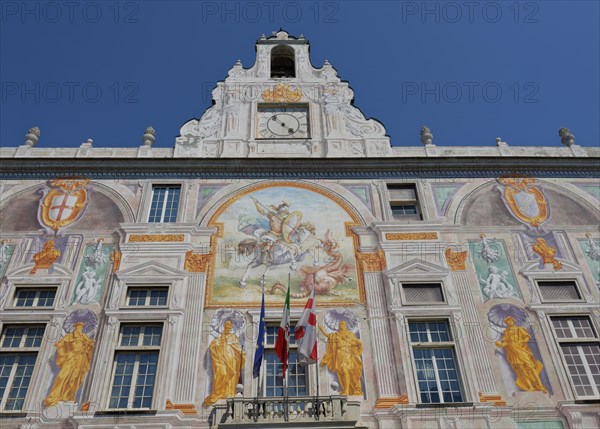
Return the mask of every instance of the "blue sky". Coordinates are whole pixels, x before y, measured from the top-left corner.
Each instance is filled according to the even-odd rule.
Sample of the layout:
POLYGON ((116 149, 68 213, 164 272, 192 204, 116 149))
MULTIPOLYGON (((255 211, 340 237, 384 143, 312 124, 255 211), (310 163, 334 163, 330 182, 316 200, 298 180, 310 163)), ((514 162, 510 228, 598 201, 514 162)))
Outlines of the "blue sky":
POLYGON ((600 2, 596 1, 295 1, 83 1, 4 1, 0 2, 0 78, 1 84, 0 145, 19 146, 28 128, 38 125, 41 129, 40 147, 75 147, 92 137, 95 147, 140 146, 144 128, 150 125, 157 129, 157 147, 172 147, 184 121, 199 117, 210 104, 210 91, 216 81, 223 79, 238 57, 247 68, 254 63, 256 38, 283 27, 292 34, 304 34, 311 44, 311 61, 319 68, 327 58, 355 91, 355 104, 368 116, 382 120, 394 146, 418 146, 420 125, 430 126, 436 145, 494 145, 497 136, 512 145, 559 146, 558 128, 568 126, 581 146, 600 146, 600 2))

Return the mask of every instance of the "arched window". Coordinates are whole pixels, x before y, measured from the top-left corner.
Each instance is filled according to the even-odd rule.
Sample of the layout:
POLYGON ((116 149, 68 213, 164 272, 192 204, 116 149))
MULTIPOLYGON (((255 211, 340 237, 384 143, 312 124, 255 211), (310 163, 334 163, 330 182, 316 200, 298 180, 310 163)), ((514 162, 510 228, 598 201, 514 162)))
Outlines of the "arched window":
POLYGON ((294 49, 286 45, 280 45, 273 48, 271 52, 271 78, 280 78, 287 77, 285 78, 295 77, 295 62, 294 49))

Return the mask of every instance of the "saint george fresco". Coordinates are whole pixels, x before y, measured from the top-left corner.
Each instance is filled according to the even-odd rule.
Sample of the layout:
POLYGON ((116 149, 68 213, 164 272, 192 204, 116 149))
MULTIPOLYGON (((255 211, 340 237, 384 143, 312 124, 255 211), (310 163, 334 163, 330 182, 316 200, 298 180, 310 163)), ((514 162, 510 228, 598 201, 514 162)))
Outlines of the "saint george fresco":
POLYGON ((271 186, 235 198, 224 204, 223 208, 208 225, 222 225, 223 237, 218 241, 220 253, 217 257, 213 288, 209 293, 209 303, 215 305, 246 305, 250 302, 260 305, 261 295, 260 279, 264 274, 266 285, 265 303, 283 303, 289 273, 291 277, 291 297, 293 306, 295 299, 300 306, 314 288, 321 302, 338 303, 351 303, 360 301, 359 286, 357 281, 354 242, 347 232, 347 224, 357 224, 354 218, 339 204, 316 189, 291 186, 271 186))

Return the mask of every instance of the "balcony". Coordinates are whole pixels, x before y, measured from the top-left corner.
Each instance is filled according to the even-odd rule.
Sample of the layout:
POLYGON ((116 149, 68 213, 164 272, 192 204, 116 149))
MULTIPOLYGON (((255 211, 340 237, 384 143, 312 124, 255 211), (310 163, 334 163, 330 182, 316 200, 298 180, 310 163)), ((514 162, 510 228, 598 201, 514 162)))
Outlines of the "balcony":
POLYGON ((357 426, 360 416, 360 397, 355 400, 342 396, 320 396, 288 397, 263 397, 259 398, 239 396, 219 402, 214 406, 211 422, 211 427, 220 429, 255 428, 280 428, 284 427, 297 428, 315 428, 342 429, 364 427, 361 425, 357 426))

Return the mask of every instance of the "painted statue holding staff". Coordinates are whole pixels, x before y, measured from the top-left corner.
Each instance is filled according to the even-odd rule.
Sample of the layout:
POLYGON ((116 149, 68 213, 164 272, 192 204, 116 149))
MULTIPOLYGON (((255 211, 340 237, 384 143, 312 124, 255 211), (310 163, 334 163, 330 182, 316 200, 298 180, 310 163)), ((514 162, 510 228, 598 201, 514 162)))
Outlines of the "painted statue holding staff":
POLYGON ((535 358, 528 344, 531 338, 527 330, 520 326, 516 326, 513 318, 509 316, 504 319, 506 327, 502 335, 502 339, 496 342, 496 346, 500 348, 504 348, 507 361, 511 366, 516 376, 515 384, 521 389, 525 391, 538 391, 547 392, 546 387, 541 383, 540 374, 543 368, 543 364, 535 358))
POLYGON ((341 386, 341 394, 351 396, 362 396, 361 378, 363 369, 362 358, 362 343, 358 337, 351 331, 347 327, 347 322, 343 320, 339 322, 339 327, 338 332, 328 333, 319 325, 321 332, 328 338, 326 352, 321 361, 321 366, 326 366, 337 375, 341 386))
POLYGON ((209 352, 212 359, 212 388, 211 393, 205 398, 204 405, 211 405, 220 399, 224 399, 235 396, 236 384, 238 384, 242 370, 245 364, 246 354, 242 349, 239 339, 233 331, 233 324, 231 320, 226 320, 223 326, 223 332, 219 337, 212 341, 209 347, 209 352))
POLYGON ((96 341, 95 339, 91 339, 85 334, 95 327, 96 320, 94 314, 92 321, 92 317, 88 317, 90 324, 80 320, 73 324, 67 323, 67 334, 55 344, 56 350, 56 365, 59 369, 58 373, 51 389, 44 401, 44 405, 47 407, 55 405, 62 401, 72 402, 76 402, 76 393, 83 383, 84 379, 90 368, 94 346, 96 341))

